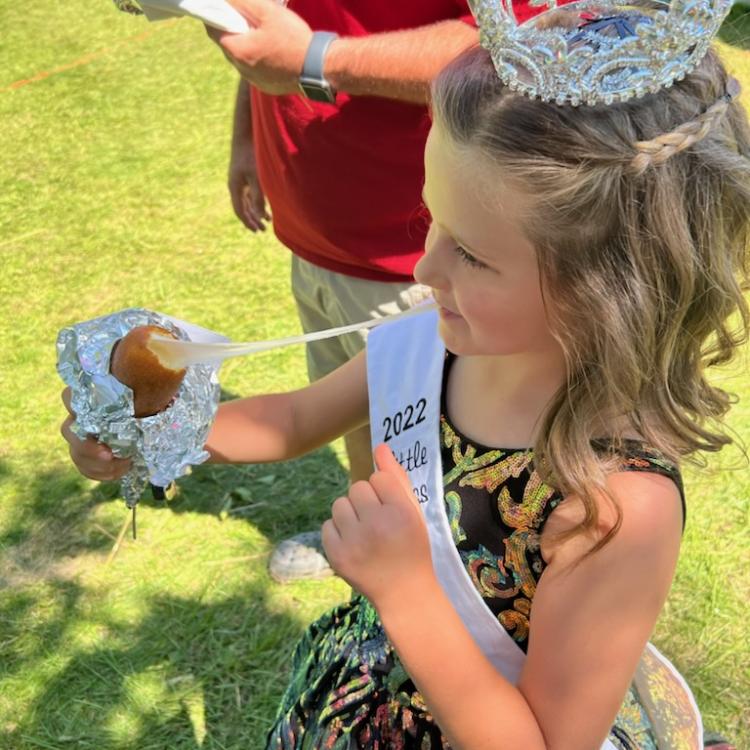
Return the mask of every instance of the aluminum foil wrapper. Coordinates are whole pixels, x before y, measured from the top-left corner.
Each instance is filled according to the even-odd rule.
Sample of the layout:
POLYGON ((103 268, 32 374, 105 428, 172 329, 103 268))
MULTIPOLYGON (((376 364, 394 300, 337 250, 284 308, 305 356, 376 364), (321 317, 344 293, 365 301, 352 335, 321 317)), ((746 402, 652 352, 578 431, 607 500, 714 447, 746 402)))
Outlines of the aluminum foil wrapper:
POLYGON ((57 338, 58 371, 62 379, 72 389, 71 406, 77 417, 71 428, 81 440, 91 435, 110 447, 116 456, 133 460, 132 468, 121 481, 123 496, 129 508, 138 502, 147 484, 164 487, 187 472, 190 466, 204 462, 210 456, 203 448, 218 406, 220 393, 217 365, 190 365, 175 399, 163 412, 144 418, 134 418, 133 392, 109 373, 110 355, 114 344, 134 327, 142 325, 160 325, 182 340, 220 341, 225 339, 217 334, 146 309, 132 308, 62 329, 57 338))

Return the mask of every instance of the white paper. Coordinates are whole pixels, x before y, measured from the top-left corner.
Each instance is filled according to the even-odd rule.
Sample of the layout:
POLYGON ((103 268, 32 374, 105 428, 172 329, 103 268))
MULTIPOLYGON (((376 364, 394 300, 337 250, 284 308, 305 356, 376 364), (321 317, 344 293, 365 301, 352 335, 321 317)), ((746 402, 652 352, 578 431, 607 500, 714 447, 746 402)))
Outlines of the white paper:
POLYGON ((222 344, 231 343, 229 338, 223 335, 190 322, 185 321, 166 314, 158 313, 169 320, 186 333, 191 341, 208 344, 222 344))
POLYGON ((155 21, 182 16, 190 16, 221 30, 236 33, 244 33, 250 28, 245 19, 236 9, 223 0, 138 0, 138 4, 149 21, 155 21))

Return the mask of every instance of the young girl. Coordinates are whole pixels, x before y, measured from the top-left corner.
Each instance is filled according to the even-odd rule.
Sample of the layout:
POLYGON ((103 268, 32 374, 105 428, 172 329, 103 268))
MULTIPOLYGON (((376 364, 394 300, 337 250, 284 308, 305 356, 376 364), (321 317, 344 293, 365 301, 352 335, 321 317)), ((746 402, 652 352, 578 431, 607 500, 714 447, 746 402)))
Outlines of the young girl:
MULTIPOLYGON (((434 122, 425 153, 424 201, 432 217, 426 254, 417 267, 416 278, 432 288, 439 310, 380 327, 371 334, 367 352, 305 390, 222 403, 207 446, 216 462, 276 461, 300 455, 370 421, 378 471, 336 501, 322 531, 332 567, 360 593, 310 626, 294 655, 292 676, 266 747, 323 750, 409 748, 483 749, 700 748, 700 721, 687 688, 647 641, 670 587, 686 517, 678 463, 698 450, 718 450, 728 441, 716 424, 728 409, 729 397, 706 380, 706 367, 727 361, 747 336, 750 314, 736 275, 745 268, 750 227, 750 132, 729 78, 712 52, 682 81, 653 95, 610 106, 572 107, 525 98, 500 83, 488 54, 477 48, 447 68, 434 85, 434 122)), ((93 442, 69 438, 75 463, 90 477, 111 480, 128 468, 93 442)))

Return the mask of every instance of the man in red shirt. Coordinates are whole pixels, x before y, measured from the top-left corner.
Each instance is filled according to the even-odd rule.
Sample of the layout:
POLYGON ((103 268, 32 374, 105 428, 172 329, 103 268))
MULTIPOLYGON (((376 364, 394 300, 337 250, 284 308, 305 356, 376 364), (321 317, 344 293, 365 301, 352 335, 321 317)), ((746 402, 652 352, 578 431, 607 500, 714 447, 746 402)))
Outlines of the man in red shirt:
MULTIPOLYGON (((233 4, 247 19, 253 30, 240 36, 208 30, 242 77, 237 94, 228 184, 235 212, 250 231, 262 231, 268 218, 266 199, 270 205, 276 237, 293 252, 292 285, 304 330, 319 330, 403 310, 420 298, 411 272, 422 253, 428 222, 420 211, 423 180, 423 152, 429 125, 427 104, 430 81, 445 64, 479 40, 466 0, 410 0, 398 3, 363 0, 291 0, 288 8, 272 0, 236 0, 233 4)), ((279 580, 330 574, 326 560, 311 550, 320 549, 316 535, 306 534, 281 544, 271 559, 271 573, 279 580)), ((311 380, 321 377, 351 358, 365 344, 362 336, 354 335, 308 346, 308 367, 311 380)), ((368 426, 345 437, 353 481, 368 477, 372 469, 368 426)))

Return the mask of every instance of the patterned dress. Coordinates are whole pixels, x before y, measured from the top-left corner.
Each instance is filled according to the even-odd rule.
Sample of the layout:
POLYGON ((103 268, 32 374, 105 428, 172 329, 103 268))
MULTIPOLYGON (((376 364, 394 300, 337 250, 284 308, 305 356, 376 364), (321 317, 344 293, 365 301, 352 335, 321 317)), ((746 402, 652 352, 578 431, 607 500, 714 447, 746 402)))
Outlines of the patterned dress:
MULTIPOLYGON (((307 629, 293 656, 292 677, 267 740, 267 750, 440 750, 450 748, 387 638, 374 608, 364 597, 358 595, 324 615, 307 629)), ((450 424, 443 404, 441 420, 442 459, 445 503, 454 541, 470 577, 492 612, 525 652, 527 646, 530 611, 536 587, 545 567, 538 542, 546 520, 562 499, 534 470, 531 451, 488 448, 469 441, 450 424)), ((620 750, 656 750, 657 745, 646 713, 642 710, 635 688, 631 688, 608 738, 620 750)), ((683 493, 678 469, 642 443, 630 441, 622 458, 622 470, 657 472, 673 479, 683 493)))

